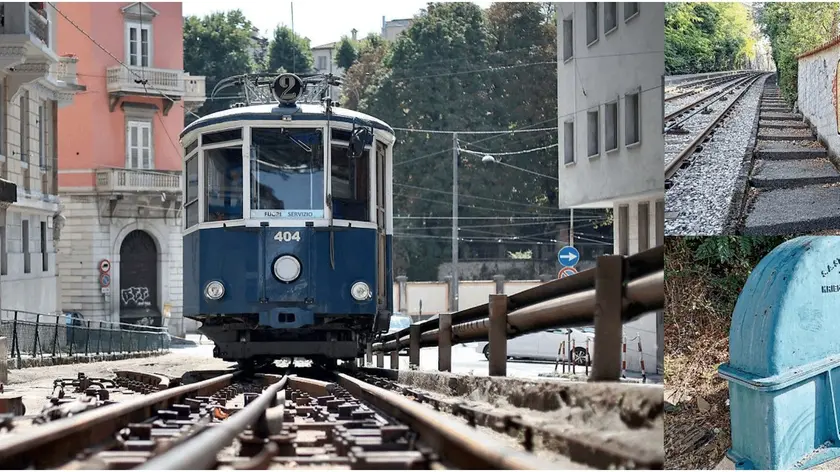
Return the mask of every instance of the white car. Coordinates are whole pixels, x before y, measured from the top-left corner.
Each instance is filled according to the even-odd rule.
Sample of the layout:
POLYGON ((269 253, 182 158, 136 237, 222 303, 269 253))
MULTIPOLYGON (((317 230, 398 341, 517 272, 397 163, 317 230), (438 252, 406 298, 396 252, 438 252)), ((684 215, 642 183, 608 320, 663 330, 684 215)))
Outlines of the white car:
MULTIPOLYGON (((511 358, 555 361, 562 341, 569 341, 569 334, 574 342, 575 348, 572 356, 576 365, 585 365, 587 361, 587 338, 589 342, 589 350, 590 362, 594 356, 594 328, 590 327, 583 328, 555 329, 524 335, 508 340, 507 345, 507 357, 511 358)), ((489 358, 489 342, 479 342, 475 350, 484 354, 485 358, 489 358)), ((568 358, 569 346, 566 346, 566 359, 568 358)))

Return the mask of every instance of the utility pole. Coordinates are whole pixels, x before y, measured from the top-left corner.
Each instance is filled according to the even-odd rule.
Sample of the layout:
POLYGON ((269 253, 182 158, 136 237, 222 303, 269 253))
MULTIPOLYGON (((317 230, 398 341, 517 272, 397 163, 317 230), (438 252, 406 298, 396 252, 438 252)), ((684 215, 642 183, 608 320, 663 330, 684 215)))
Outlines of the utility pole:
MULTIPOLYGON (((293 36, 293 41, 294 39, 294 19, 293 2, 290 2, 291 12, 291 28, 293 36)), ((293 53, 293 69, 292 73, 296 73, 296 57, 293 53)))
POLYGON ((454 298, 453 311, 458 311, 459 300, 458 295, 459 282, 458 277, 458 253, 459 249, 458 244, 458 178, 458 142, 457 133, 453 133, 452 138, 452 145, 453 147, 452 154, 453 185, 452 216, 452 279, 453 287, 452 287, 454 298))
POLYGON ((569 245, 574 248, 574 209, 570 209, 570 222, 569 241, 569 245))

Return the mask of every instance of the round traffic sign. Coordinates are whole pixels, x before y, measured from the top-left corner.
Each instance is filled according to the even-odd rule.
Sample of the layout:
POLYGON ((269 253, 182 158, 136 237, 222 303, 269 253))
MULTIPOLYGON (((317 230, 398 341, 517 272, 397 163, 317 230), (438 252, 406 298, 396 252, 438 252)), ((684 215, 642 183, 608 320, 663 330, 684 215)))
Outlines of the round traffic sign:
POLYGON ((580 256, 578 250, 571 246, 564 246, 558 253, 558 262, 565 267, 572 267, 576 265, 579 260, 580 256))
POLYGON ((99 264, 99 268, 100 272, 105 273, 109 272, 110 271, 111 265, 110 261, 106 259, 103 259, 99 264))
POLYGON ((563 278, 568 277, 572 275, 577 274, 577 270, 573 267, 564 267, 564 268, 560 270, 558 274, 558 278, 563 278))
POLYGON ((102 274, 100 278, 100 282, 102 287, 108 287, 110 284, 110 275, 106 274, 102 274))

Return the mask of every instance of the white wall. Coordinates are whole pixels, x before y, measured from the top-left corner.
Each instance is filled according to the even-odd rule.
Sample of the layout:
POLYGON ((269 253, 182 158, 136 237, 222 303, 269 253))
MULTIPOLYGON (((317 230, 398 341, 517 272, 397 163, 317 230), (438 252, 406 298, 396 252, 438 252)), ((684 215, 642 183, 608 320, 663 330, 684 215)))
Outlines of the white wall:
POLYGON ((837 156, 840 152, 840 128, 837 121, 837 99, 833 90, 836 85, 836 77, 840 48, 840 44, 836 44, 822 51, 799 59, 798 80, 798 106, 804 117, 808 119, 816 129, 819 135, 828 145, 829 153, 837 156))
POLYGON ((580 206, 611 207, 611 201, 620 197, 664 195, 662 118, 662 77, 664 73, 664 3, 638 3, 641 12, 625 24, 623 12, 626 3, 618 3, 617 14, 618 29, 604 36, 603 2, 598 3, 599 40, 590 46, 586 45, 586 3, 555 3, 557 11, 559 164, 559 187, 565 190, 559 194, 559 208, 567 208, 580 206), (625 145, 625 94, 641 90, 641 143, 629 147, 625 145), (619 99, 618 120, 618 150, 605 153, 605 104, 619 99), (587 151, 587 111, 599 109, 600 154, 590 158, 587 151), (574 22, 574 58, 563 61, 563 20, 571 16, 574 22), (564 122, 574 120, 575 163, 564 165, 564 122))

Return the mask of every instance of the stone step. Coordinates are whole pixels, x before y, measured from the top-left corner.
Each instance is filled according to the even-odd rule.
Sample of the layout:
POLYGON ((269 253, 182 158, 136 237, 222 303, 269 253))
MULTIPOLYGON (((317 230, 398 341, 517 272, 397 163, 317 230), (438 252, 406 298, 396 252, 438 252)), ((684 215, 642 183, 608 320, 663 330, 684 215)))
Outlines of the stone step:
POLYGON ((803 122, 786 122, 781 120, 779 121, 759 121, 759 128, 785 129, 786 128, 805 129, 809 128, 807 124, 803 122))
POLYGON ((812 135, 805 136, 798 134, 763 134, 759 131, 757 139, 765 141, 816 141, 816 137, 812 135))
POLYGON ((786 107, 776 107, 766 106, 762 105, 760 108, 762 113, 783 113, 790 112, 790 109, 786 107))
POLYGON ((758 159, 769 160, 811 159, 818 158, 823 158, 827 156, 827 151, 823 148, 788 148, 774 149, 760 149, 755 151, 755 155, 758 159))
POLYGON ((800 187, 760 190, 753 202, 752 208, 744 223, 744 235, 773 235, 806 233, 836 229, 840 229, 840 207, 837 203, 840 199, 840 185, 823 184, 800 187))
POLYGON ((828 159, 821 158, 819 159, 787 160, 761 160, 757 161, 750 177, 750 183, 757 188, 787 188, 821 184, 840 183, 840 173, 831 163, 828 159))
POLYGON ((775 112, 761 112, 760 115, 760 120, 774 121, 783 120, 795 120, 802 121, 802 115, 788 112, 787 113, 775 112))

